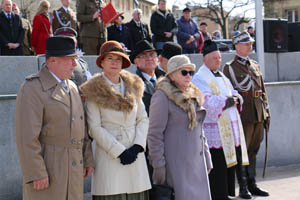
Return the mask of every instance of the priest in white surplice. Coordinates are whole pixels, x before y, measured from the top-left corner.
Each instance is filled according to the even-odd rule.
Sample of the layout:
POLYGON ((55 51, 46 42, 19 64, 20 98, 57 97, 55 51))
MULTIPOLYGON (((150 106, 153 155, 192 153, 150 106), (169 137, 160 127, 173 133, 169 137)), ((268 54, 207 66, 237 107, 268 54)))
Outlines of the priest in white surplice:
POLYGON ((192 81, 203 93, 205 97, 205 101, 204 106, 207 111, 207 115, 205 119, 203 127, 212 158, 214 169, 209 173, 210 187, 212 196, 212 200, 221 200, 231 199, 227 196, 235 196, 235 177, 234 175, 236 166, 238 161, 244 165, 248 165, 248 159, 247 152, 243 130, 238 110, 242 108, 243 99, 236 90, 234 90, 230 82, 223 73, 218 70, 221 65, 221 55, 215 42, 209 40, 205 42, 203 49, 203 64, 199 70, 194 76, 192 81))

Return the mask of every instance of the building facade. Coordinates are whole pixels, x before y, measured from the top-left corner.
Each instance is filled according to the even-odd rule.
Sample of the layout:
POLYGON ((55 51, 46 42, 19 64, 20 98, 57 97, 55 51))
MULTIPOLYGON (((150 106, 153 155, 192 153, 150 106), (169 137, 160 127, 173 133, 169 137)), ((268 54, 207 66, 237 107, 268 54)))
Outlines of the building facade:
POLYGON ((264 0, 265 14, 265 18, 282 18, 286 19, 290 22, 299 22, 300 20, 299 11, 300 13, 300 1, 298 0, 264 0))

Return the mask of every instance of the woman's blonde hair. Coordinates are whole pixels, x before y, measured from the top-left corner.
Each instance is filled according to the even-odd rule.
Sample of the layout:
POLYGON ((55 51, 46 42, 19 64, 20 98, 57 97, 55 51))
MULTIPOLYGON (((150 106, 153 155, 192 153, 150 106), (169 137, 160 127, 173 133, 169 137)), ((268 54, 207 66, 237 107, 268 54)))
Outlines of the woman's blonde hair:
POLYGON ((46 0, 42 0, 42 2, 41 0, 38 8, 37 13, 38 14, 46 14, 48 8, 49 10, 50 6, 50 2, 46 0))

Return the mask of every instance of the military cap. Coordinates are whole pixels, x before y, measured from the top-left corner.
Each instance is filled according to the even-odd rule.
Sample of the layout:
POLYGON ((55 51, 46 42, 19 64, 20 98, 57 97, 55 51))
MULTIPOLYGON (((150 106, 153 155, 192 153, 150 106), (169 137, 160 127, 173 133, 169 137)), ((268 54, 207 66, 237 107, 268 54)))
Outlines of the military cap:
POLYGON ((54 36, 66 36, 77 37, 77 33, 76 30, 72 29, 74 28, 68 27, 61 27, 55 30, 57 31, 54 32, 54 36))
POLYGON ((245 31, 241 32, 241 33, 237 35, 232 38, 232 43, 235 45, 239 43, 248 43, 256 41, 250 36, 250 34, 246 31, 245 31))

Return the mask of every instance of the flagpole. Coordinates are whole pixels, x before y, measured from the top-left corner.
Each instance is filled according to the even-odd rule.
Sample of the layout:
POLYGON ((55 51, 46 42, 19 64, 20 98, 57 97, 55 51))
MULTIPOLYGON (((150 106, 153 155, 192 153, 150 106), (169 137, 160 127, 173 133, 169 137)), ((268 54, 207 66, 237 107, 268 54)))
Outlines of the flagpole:
POLYGON ((262 4, 262 0, 255 0, 255 4, 256 20, 256 29, 255 27, 256 35, 256 47, 258 63, 260 64, 263 77, 265 77, 265 69, 264 50, 264 45, 263 26, 263 19, 262 12, 263 14, 262 4))

